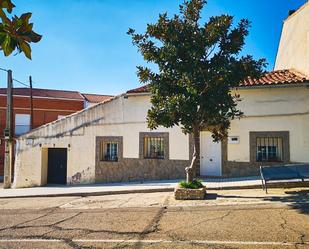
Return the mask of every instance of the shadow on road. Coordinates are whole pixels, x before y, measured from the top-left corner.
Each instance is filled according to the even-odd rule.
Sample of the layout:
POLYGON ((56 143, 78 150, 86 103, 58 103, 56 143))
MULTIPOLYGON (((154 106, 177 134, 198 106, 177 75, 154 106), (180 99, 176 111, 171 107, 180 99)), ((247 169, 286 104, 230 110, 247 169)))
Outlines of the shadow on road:
POLYGON ((294 209, 300 210, 298 211, 301 213, 309 215, 309 190, 301 190, 297 191, 285 191, 286 196, 274 196, 267 199, 276 202, 286 203, 291 207, 294 209))
POLYGON ((283 203, 287 204, 290 208, 296 209, 301 213, 305 214, 309 214, 309 190, 299 190, 295 191, 295 190, 291 191, 287 190, 288 191, 284 191, 285 195, 279 196, 254 196, 232 195, 222 195, 211 193, 207 194, 207 199, 210 200, 216 200, 217 198, 250 199, 257 199, 261 200, 274 202, 279 203, 283 203))

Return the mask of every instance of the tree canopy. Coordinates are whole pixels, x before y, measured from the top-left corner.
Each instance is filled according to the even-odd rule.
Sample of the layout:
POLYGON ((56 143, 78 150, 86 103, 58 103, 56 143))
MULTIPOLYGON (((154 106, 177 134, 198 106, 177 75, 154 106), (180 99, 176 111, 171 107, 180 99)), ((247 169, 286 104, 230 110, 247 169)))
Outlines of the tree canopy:
POLYGON ((0 0, 0 16, 1 20, 0 27, 0 51, 1 49, 6 57, 12 54, 12 52, 16 50, 18 54, 19 53, 23 52, 28 59, 31 59, 31 50, 30 43, 34 42, 35 44, 41 40, 42 36, 33 31, 33 23, 30 23, 30 19, 32 14, 31 12, 25 13, 20 16, 13 15, 12 17, 9 16, 15 6, 10 0, 0 0))
MULTIPOLYGON (((250 25, 248 20, 242 19, 235 26, 233 16, 225 15, 211 17, 207 22, 202 23, 201 14, 203 8, 207 2, 203 0, 190 0, 180 5, 180 14, 169 18, 167 13, 160 14, 157 22, 153 24, 148 24, 146 32, 142 34, 137 34, 134 29, 129 29, 128 33, 132 38, 133 43, 139 50, 145 61, 157 64, 158 70, 152 70, 148 67, 138 66, 138 75, 141 82, 149 85, 152 107, 148 112, 147 119, 149 128, 154 129, 159 126, 170 127, 177 125, 181 127, 184 133, 193 133, 196 140, 201 130, 207 130, 212 132, 215 141, 224 139, 227 135, 231 120, 242 116, 242 112, 236 107, 240 96, 232 94, 231 89, 237 87, 242 80, 249 76, 258 77, 264 70, 266 64, 265 59, 256 60, 250 55, 241 55, 250 25)), ((194 168, 196 158, 199 154, 197 140, 195 143, 195 153, 189 170, 194 168)))

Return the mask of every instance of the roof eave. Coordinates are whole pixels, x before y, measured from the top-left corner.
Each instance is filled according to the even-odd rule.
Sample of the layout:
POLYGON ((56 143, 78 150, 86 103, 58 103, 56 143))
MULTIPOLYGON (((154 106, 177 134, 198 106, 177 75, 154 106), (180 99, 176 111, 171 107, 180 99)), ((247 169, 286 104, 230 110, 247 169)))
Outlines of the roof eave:
POLYGON ((149 92, 142 92, 140 93, 127 93, 124 95, 129 97, 130 96, 147 96, 152 94, 149 92))
POLYGON ((276 84, 262 85, 258 85, 240 86, 234 88, 238 89, 252 89, 269 88, 280 88, 303 87, 309 87, 309 81, 304 81, 306 82, 298 83, 292 83, 276 84))

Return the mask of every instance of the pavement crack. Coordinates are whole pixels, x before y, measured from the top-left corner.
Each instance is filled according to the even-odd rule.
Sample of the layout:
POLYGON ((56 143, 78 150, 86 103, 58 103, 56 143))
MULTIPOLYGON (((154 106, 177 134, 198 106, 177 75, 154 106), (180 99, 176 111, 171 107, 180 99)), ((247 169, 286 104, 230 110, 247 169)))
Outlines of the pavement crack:
POLYGON ((3 231, 10 229, 16 229, 23 225, 24 224, 35 221, 42 218, 46 217, 55 211, 54 210, 53 208, 52 210, 51 210, 48 212, 38 217, 25 221, 22 222, 14 225, 12 226, 7 227, 0 229, 0 232, 3 231))
MULTIPOLYGON (((149 223, 143 230, 141 233, 139 233, 138 239, 139 241, 135 243, 131 248, 138 249, 142 248, 142 245, 141 241, 149 234, 157 232, 159 229, 160 222, 163 216, 167 211, 169 202, 169 197, 167 196, 164 200, 163 205, 159 210, 154 217, 149 223)), ((113 247, 114 249, 123 248, 125 241, 124 242, 118 243, 113 247)), ((129 241, 132 237, 128 239, 129 241)))
MULTIPOLYGON (((205 219, 191 225, 190 226, 190 227, 194 227, 199 225, 203 223, 206 223, 210 221, 220 220, 223 221, 223 219, 224 219, 232 213, 232 210, 229 210, 229 211, 222 215, 218 217, 205 219)), ((186 225, 184 226, 179 227, 176 229, 172 229, 168 231, 174 231, 182 229, 189 226, 186 225)))
POLYGON ((280 218, 281 218, 283 222, 281 224, 280 222, 280 227, 285 231, 287 229, 288 229, 293 232, 297 234, 298 236, 298 240, 295 244, 295 249, 297 249, 299 245, 304 245, 305 243, 304 239, 305 235, 299 231, 289 226, 286 218, 284 215, 284 214, 286 211, 287 210, 283 210, 278 214, 280 214, 280 218))

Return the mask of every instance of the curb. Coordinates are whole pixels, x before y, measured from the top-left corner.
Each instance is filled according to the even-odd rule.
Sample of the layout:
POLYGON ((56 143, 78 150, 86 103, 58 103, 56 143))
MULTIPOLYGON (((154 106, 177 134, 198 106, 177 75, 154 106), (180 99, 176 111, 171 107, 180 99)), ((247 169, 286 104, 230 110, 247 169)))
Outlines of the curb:
MULTIPOLYGON (((174 192, 175 187, 164 187, 166 188, 144 189, 129 190, 109 191, 85 192, 68 193, 46 194, 39 194, 11 196, 0 196, 0 199, 19 198, 27 198, 54 197, 75 197, 73 196, 82 197, 96 196, 109 195, 130 194, 143 193, 170 192, 174 192)), ((261 185, 252 185, 250 186, 237 186, 217 187, 207 188, 207 190, 227 190, 248 189, 261 189, 261 185)))
MULTIPOLYGON (((24 198, 47 197, 71 197, 75 196, 82 197, 94 196, 111 195, 127 194, 144 193, 168 192, 174 192, 175 187, 166 187, 162 188, 151 188, 143 189, 123 190, 107 191, 85 192, 66 193, 46 194, 32 194, 28 195, 8 196, 0 196, 0 199, 19 198, 24 198)), ((309 187, 309 181, 304 182, 292 182, 288 183, 286 182, 276 183, 276 182, 267 184, 269 189, 274 188, 282 188, 305 187, 309 187)), ((207 190, 231 190, 254 189, 263 189, 260 183, 255 185, 234 186, 212 187, 206 187, 207 190)))
POLYGON ((110 191, 85 192, 67 193, 47 194, 26 195, 14 196, 0 196, 0 199, 18 198, 22 198, 47 197, 71 197, 75 196, 82 197, 94 196, 111 195, 125 194, 146 193, 167 192, 172 192, 174 191, 174 187, 170 187, 168 188, 147 189, 128 190, 110 191))

